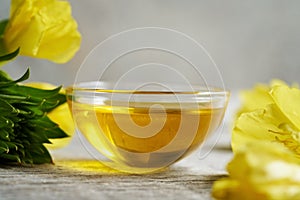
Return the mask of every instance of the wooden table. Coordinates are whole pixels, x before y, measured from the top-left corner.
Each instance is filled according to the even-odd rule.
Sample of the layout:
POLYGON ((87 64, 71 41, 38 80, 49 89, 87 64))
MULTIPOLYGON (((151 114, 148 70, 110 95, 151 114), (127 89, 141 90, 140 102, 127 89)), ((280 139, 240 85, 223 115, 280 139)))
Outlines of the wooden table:
POLYGON ((52 199, 69 199, 73 200, 82 199, 120 199, 124 200, 129 199, 170 199, 174 200, 193 199, 197 200, 206 199, 211 199, 210 193, 213 182, 226 174, 224 167, 231 157, 231 152, 222 147, 228 146, 228 136, 223 133, 223 137, 211 152, 208 145, 204 146, 201 152, 193 155, 164 171, 145 175, 132 175, 121 173, 106 167, 90 157, 76 135, 69 146, 63 149, 52 152, 55 161, 55 165, 48 164, 28 167, 14 166, 0 166, 0 199, 10 200, 15 199, 29 199, 33 200, 52 199), (206 157, 203 152, 207 153, 206 157))

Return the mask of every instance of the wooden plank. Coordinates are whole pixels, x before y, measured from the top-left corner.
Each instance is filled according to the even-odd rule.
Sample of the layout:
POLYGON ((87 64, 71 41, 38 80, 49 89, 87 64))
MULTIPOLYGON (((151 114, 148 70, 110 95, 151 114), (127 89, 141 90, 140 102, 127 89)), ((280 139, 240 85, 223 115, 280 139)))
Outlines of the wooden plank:
POLYGON ((201 175, 187 174, 188 169, 181 167, 174 168, 158 173, 143 175, 133 175, 123 174, 107 168, 96 161, 89 160, 85 161, 60 161, 53 165, 42 165, 30 167, 23 167, 15 166, 13 167, 1 166, 0 171, 0 199, 33 199, 31 200, 51 199, 134 199, 195 199, 199 200, 204 199, 210 199, 210 192, 213 181, 223 176, 221 175, 201 175))
MULTIPOLYGON (((181 200, 185 199, 190 200, 202 200, 211 199, 211 188, 214 181, 226 175, 225 166, 231 157, 231 153, 220 144, 211 151, 210 144, 206 145, 210 148, 201 151, 209 153, 203 157, 196 154, 187 158, 175 165, 163 171, 155 173, 143 175, 131 175, 118 172, 103 165, 99 162, 93 159, 87 152, 79 139, 75 136, 70 145, 63 149, 57 151, 51 152, 55 161, 55 165, 49 164, 28 167, 16 166, 0 166, 0 200, 18 200, 29 199, 34 200, 69 199, 73 200, 82 199, 92 200, 105 199, 119 200, 136 199, 152 199, 181 200)), ((228 147, 228 138, 224 146, 228 147)))

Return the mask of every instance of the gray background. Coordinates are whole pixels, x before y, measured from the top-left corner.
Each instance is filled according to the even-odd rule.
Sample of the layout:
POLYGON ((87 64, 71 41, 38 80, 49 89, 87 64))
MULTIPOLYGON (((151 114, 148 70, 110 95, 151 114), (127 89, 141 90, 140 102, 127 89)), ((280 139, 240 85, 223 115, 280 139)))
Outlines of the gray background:
MULTIPOLYGON (((78 68, 91 49, 100 42, 115 33, 135 27, 156 26, 174 29, 187 34, 203 45, 210 53, 220 69, 226 87, 233 90, 250 87, 256 82, 267 82, 273 78, 280 78, 290 83, 299 81, 300 69, 300 1, 292 0, 285 1, 279 0, 270 0, 240 1, 236 0, 222 1, 213 0, 209 1, 195 0, 105 0, 71 0, 74 16, 78 22, 80 31, 83 37, 81 49, 71 61, 66 64, 60 65, 47 61, 33 59, 24 57, 20 57, 15 61, 2 68, 15 77, 19 77, 29 65, 31 69, 31 76, 30 81, 44 81, 56 84, 69 85, 73 83, 78 68)), ((9 0, 1 0, 0 11, 0 19, 8 16, 9 0)))

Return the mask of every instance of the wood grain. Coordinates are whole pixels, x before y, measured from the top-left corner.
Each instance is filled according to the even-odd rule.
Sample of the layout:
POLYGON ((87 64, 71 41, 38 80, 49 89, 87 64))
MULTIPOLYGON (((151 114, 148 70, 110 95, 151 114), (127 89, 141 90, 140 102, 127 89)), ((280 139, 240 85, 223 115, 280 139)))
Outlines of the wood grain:
POLYGON ((157 173, 144 175, 133 175, 123 174, 107 168, 96 161, 89 160, 85 161, 74 161, 60 161, 53 165, 42 165, 29 167, 11 166, 1 166, 0 171, 0 199, 10 200, 11 199, 30 199, 34 200, 49 199, 88 199, 92 200, 101 199, 178 199, 193 199, 197 200, 206 199, 210 199, 210 192, 213 181, 223 176, 219 175, 195 175, 186 173, 187 169, 178 167, 157 173))
MULTIPOLYGON (((210 153, 202 158, 198 156, 191 156, 185 159, 174 166, 163 171, 144 175, 131 175, 118 172, 105 166, 91 157, 87 152, 76 135, 69 146, 63 149, 50 153, 54 156, 55 165, 49 164, 30 166, 0 166, 0 200, 55 200, 59 199, 76 200, 82 199, 89 200, 120 200, 134 199, 153 200, 159 199, 170 200, 204 200, 211 199, 211 188, 214 181, 226 175, 225 167, 231 156, 230 151, 223 148, 222 144, 218 144, 213 151, 202 151, 210 153)), ((228 146, 228 140, 225 140, 225 146, 228 146)))

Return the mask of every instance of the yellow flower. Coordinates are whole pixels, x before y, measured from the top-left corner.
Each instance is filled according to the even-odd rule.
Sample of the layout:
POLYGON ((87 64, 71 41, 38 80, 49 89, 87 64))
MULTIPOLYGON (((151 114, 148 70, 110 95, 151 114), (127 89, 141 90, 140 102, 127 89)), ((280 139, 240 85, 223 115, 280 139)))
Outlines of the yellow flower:
POLYGON ((215 199, 222 200, 241 200, 239 199, 250 200, 255 199, 262 200, 293 200, 300 199, 300 160, 296 158, 294 153, 290 151, 280 144, 276 143, 270 143, 267 145, 263 142, 258 141, 251 143, 249 143, 237 152, 232 160, 227 167, 230 176, 219 180, 214 183, 212 193, 215 199))
POLYGON ((241 91, 239 95, 242 103, 242 105, 240 109, 237 113, 237 117, 241 114, 247 112, 252 111, 256 109, 262 108, 267 105, 271 103, 272 103, 272 99, 270 95, 269 94, 269 90, 270 92, 271 88, 277 85, 286 85, 286 83, 280 80, 276 79, 275 79, 271 81, 270 86, 266 84, 257 84, 253 89, 241 91))
POLYGON ((237 119, 232 134, 232 147, 234 155, 233 160, 229 163, 227 169, 230 177, 214 182, 212 195, 217 199, 226 199, 231 200, 244 199, 248 200, 253 199, 276 200, 284 199, 289 200, 300 199, 300 103, 300 89, 288 87, 286 84, 273 84, 273 85, 251 91, 247 94, 253 98, 245 100, 250 112, 242 112, 237 119), (254 104, 258 99, 259 105, 255 108, 254 104), (249 101, 253 106, 250 110, 249 101))
POLYGON ((256 140, 265 141, 267 146, 267 142, 272 142, 276 141, 284 144, 288 148, 296 153, 300 158, 300 90, 295 88, 291 88, 285 85, 278 85, 273 87, 272 91, 270 93, 271 103, 263 108, 254 111, 241 114, 239 118, 236 120, 232 135, 232 147, 234 152, 238 151, 242 146, 249 142, 256 141, 256 140))
MULTIPOLYGON (((45 144, 45 146, 49 149, 55 149, 63 147, 67 145, 70 141, 75 131, 75 129, 72 117, 68 107, 67 103, 64 103, 53 110, 47 115, 52 121, 59 125, 60 128, 67 133, 70 137, 65 138, 51 139, 50 140, 51 144, 45 144)), ((48 83, 32 82, 30 83, 26 83, 27 86, 43 89, 53 89, 57 87, 53 85, 48 83)), ((63 94, 66 91, 62 91, 63 94)))
POLYGON ((64 63, 70 60, 78 50, 81 42, 81 36, 77 29, 77 22, 72 18, 70 5, 67 1, 51 0, 11 0, 10 18, 5 30, 3 38, 7 51, 11 52, 20 47, 20 54, 33 57, 47 59, 57 63, 64 63))

